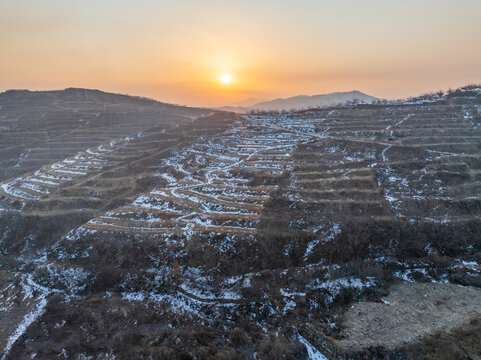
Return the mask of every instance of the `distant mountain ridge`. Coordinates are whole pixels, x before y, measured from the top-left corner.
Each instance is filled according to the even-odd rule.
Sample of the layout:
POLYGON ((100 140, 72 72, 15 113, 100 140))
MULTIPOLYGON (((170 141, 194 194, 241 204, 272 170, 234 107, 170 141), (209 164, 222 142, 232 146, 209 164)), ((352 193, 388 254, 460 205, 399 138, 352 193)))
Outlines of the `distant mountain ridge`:
POLYGON ((346 92, 337 92, 326 94, 315 95, 311 96, 305 95, 296 96, 284 99, 277 99, 270 101, 261 102, 249 107, 252 109, 267 110, 279 110, 302 109, 323 106, 336 105, 334 104, 345 103, 357 99, 363 102, 370 103, 379 99, 363 93, 357 90, 346 92))
POLYGON ((368 95, 357 90, 346 92, 337 92, 326 94, 314 95, 310 96, 306 95, 301 95, 288 98, 281 98, 257 103, 246 107, 236 106, 226 106, 219 108, 223 110, 239 112, 247 112, 253 110, 274 111, 278 111, 296 109, 296 110, 334 105, 340 104, 344 104, 350 101, 357 99, 362 102, 369 103, 379 100, 378 98, 368 95))
MULTIPOLYGON (((93 89, 75 88, 68 88, 63 90, 38 91, 22 90, 10 90, 0 93, 0 102, 4 101, 28 104, 30 107, 34 104, 49 104, 53 102, 79 102, 102 103, 129 103, 133 105, 150 106, 176 109, 180 108, 199 109, 191 107, 160 102, 156 100, 143 97, 111 93, 93 89)), ((252 104, 256 99, 252 98, 226 106, 218 107, 217 109, 231 112, 246 113, 253 110, 278 111, 296 109, 303 109, 327 106, 341 104, 357 99, 362 102, 371 103, 379 99, 356 90, 346 92, 337 92, 310 96, 306 95, 301 95, 283 99, 283 98, 260 102, 247 106, 247 104, 252 104)))

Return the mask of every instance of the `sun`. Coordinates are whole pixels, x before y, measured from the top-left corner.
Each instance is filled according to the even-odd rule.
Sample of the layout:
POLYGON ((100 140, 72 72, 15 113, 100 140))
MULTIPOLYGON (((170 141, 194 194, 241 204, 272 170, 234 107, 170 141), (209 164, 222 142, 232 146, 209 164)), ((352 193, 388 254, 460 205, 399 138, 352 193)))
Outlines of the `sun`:
POLYGON ((227 73, 225 73, 221 75, 219 80, 222 84, 227 85, 231 83, 233 79, 231 74, 227 73))

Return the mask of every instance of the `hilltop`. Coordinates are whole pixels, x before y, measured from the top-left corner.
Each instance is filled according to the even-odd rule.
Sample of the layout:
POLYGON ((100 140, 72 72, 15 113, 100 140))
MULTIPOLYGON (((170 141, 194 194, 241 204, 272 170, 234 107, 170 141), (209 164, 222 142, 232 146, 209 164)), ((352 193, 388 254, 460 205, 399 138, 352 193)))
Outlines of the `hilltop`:
POLYGON ((164 103, 151 99, 143 97, 105 92, 97 89, 73 88, 67 88, 62 90, 33 91, 22 89, 13 89, 0 93, 0 104, 13 104, 29 106, 50 105, 58 103, 93 103, 105 105, 112 104, 128 104, 142 106, 160 106, 173 108, 185 108, 187 107, 164 103))

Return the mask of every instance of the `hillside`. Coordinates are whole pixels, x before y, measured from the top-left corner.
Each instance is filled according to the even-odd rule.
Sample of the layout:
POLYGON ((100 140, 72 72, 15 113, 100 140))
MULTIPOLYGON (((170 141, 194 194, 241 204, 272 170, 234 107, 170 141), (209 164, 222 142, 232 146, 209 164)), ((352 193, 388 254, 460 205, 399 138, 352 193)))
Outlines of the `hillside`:
POLYGON ((190 117, 207 113, 211 111, 166 104, 144 98, 108 93, 97 90, 79 89, 70 88, 58 91, 44 91, 10 90, 0 94, 0 181, 36 169, 51 162, 63 159, 91 146, 100 144, 110 139, 130 136, 155 126, 170 127, 190 120, 190 117))
POLYGON ((104 359, 249 359, 368 358, 458 358, 479 356, 481 309, 475 300, 481 290, 481 89, 469 88, 426 100, 244 115, 166 105, 148 100, 80 90, 64 93, 59 97, 45 94, 30 103, 30 92, 0 95, 1 156, 0 211, 0 344, 5 359, 99 358, 104 359))

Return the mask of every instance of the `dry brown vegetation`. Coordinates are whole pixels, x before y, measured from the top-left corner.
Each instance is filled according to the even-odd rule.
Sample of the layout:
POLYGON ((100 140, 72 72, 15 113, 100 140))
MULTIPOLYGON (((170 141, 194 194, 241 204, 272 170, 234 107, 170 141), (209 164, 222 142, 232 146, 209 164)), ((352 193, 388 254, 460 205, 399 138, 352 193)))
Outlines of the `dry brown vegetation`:
MULTIPOLYGON (((307 351, 296 335, 309 325, 315 331, 339 339, 347 326, 342 315, 357 301, 378 301, 389 294, 392 285, 404 280, 416 282, 444 282, 480 288, 481 236, 480 210, 481 132, 480 97, 475 88, 450 94, 430 103, 362 105, 279 114, 253 114, 246 118, 220 113, 194 120, 185 117, 179 125, 163 128, 160 124, 145 130, 145 135, 104 157, 111 164, 56 187, 39 199, 25 204, 4 194, 3 204, 20 211, 1 216, 3 268, 17 274, 31 274, 38 285, 50 289, 46 311, 15 343, 10 358, 44 358, 84 356, 104 358, 249 359, 255 355, 263 359, 306 359, 307 351), (86 274, 77 288, 71 286, 74 276, 51 269, 79 269, 86 274)), ((448 337, 453 345, 444 354, 461 354, 467 343, 476 343, 476 335, 461 341, 461 334, 478 325, 475 320, 466 328, 414 338, 406 349, 358 349, 358 357, 409 358, 412 354, 439 355, 435 347, 448 337)))

